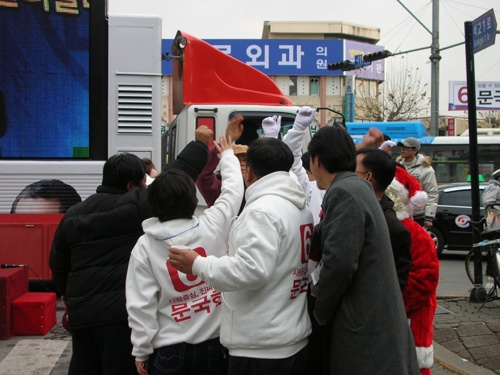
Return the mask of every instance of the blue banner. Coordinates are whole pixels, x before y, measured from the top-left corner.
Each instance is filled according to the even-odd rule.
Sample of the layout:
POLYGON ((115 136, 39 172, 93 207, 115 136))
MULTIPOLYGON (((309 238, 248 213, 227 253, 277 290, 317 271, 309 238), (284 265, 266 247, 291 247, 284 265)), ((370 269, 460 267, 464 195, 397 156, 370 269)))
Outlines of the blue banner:
MULTIPOLYGON (((290 76, 303 75, 311 76, 334 75, 341 75, 342 72, 327 70, 327 65, 343 59, 343 48, 344 44, 342 40, 287 40, 267 39, 263 40, 229 39, 210 39, 205 41, 222 51, 268 75, 286 75, 290 76)), ((164 39, 162 45, 162 53, 171 51, 172 40, 164 39)), ((171 75, 171 63, 164 61, 162 69, 164 75, 171 75)))
MULTIPOLYGON (((330 64, 348 59, 354 61, 354 55, 365 52, 369 53, 385 49, 383 47, 365 43, 342 40, 312 40, 296 39, 292 40, 272 39, 207 39, 205 41, 225 53, 257 69, 267 75, 308 76, 339 76, 345 73, 341 71, 331 71, 326 68, 330 64)), ((383 80, 384 68, 384 63, 383 59, 368 66, 348 73, 364 78, 383 80)), ((171 52, 172 39, 162 39, 162 53, 171 52)), ((163 75, 171 75, 172 63, 163 61, 162 70, 163 75)))
MULTIPOLYGON (((370 65, 351 71, 349 71, 345 74, 349 75, 353 75, 359 78, 371 79, 378 81, 383 81, 385 78, 385 59, 373 61, 370 65)), ((354 61, 356 55, 366 55, 375 52, 380 51, 386 49, 381 46, 358 42, 354 41, 346 40, 346 45, 345 58, 348 60, 354 61)))

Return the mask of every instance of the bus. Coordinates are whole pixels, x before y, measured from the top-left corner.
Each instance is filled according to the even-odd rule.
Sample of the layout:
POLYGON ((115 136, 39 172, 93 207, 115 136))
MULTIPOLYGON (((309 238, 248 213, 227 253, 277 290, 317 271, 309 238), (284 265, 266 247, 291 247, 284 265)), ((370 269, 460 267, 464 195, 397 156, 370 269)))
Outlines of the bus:
MULTIPOLYGON (((441 183, 466 182, 470 181, 470 160, 469 137, 437 136, 439 137, 420 137, 421 146, 420 153, 432 157, 432 165, 435 171, 437 182, 441 183)), ((478 171, 480 180, 488 181, 491 175, 495 170, 500 168, 500 136, 478 136, 478 150, 477 154, 478 162, 478 171)))
POLYGON ((392 139, 404 139, 408 137, 412 137, 419 138, 428 136, 427 130, 423 123, 418 121, 405 121, 403 122, 347 122, 346 124, 348 132, 354 138, 359 138, 365 135, 370 128, 374 127, 379 129, 383 133, 387 135, 392 139))

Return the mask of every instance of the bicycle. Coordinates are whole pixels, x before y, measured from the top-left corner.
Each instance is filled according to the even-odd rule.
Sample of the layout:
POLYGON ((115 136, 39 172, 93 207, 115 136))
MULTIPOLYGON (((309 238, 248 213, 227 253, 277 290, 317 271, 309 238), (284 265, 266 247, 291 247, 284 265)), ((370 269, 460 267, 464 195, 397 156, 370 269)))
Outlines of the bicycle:
MULTIPOLYGON (((474 286, 483 287, 487 292, 485 298, 485 302, 491 301, 496 299, 500 299, 498 296, 497 290, 500 286, 500 238, 493 239, 485 239, 478 243, 474 243, 472 249, 467 253, 465 261, 465 267, 467 275, 470 281, 474 286), (477 285, 474 278, 475 252, 476 247, 481 249, 482 273, 482 285, 477 285)), ((489 232, 482 238, 494 236, 500 237, 500 232, 495 231, 495 233, 489 232)))

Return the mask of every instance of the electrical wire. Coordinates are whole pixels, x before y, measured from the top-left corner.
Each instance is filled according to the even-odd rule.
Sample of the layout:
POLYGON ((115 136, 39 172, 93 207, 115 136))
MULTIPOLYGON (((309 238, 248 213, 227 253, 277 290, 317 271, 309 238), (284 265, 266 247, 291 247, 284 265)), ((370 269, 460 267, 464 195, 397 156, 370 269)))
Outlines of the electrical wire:
MULTIPOLYGON (((412 15, 410 15, 397 25, 388 31, 387 34, 391 36, 388 37, 383 39, 382 44, 387 45, 390 41, 396 37, 400 37, 403 29, 408 26, 410 20, 414 20, 410 27, 408 31, 399 43, 398 48, 393 48, 393 52, 399 51, 401 47, 415 28, 418 23, 412 15), (392 35, 391 34, 394 31, 392 35)), ((427 3, 427 5, 425 5, 415 12, 413 12, 419 19, 428 9, 431 3, 427 3)))

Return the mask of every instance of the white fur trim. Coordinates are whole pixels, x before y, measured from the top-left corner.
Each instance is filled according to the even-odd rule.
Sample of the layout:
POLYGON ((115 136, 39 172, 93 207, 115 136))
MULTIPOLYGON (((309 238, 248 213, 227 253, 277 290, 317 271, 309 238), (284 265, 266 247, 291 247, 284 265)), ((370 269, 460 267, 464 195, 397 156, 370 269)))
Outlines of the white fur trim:
POLYGON ((417 358, 419 366, 419 368, 431 368, 434 362, 433 357, 434 359, 433 352, 433 346, 432 343, 430 347, 416 347, 417 358))
POLYGON ((388 197, 394 202, 394 210, 399 220, 401 220, 412 217, 413 209, 410 203, 408 190, 395 178, 394 178, 391 183, 388 187, 385 192, 388 197))
POLYGON ((426 192, 422 191, 417 191, 410 199, 411 203, 415 209, 422 208, 424 208, 427 202, 428 198, 428 196, 426 192))

